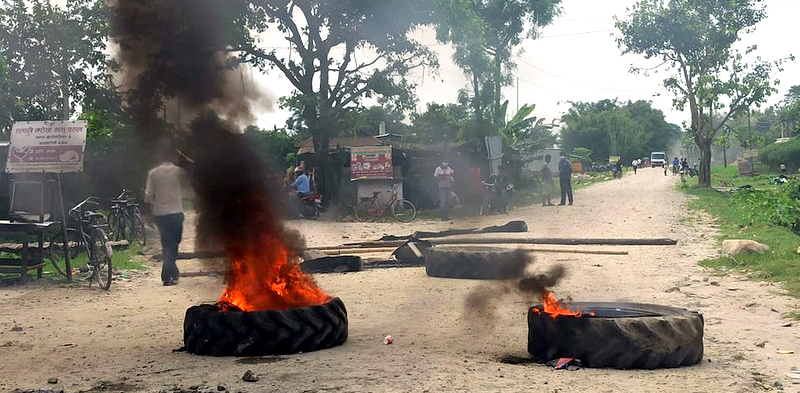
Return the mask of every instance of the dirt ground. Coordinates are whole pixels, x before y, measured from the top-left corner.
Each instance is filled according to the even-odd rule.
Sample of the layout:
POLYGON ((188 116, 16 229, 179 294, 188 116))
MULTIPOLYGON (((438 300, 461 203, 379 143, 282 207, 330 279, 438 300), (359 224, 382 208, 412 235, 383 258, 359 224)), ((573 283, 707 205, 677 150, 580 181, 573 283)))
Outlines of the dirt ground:
MULTIPOLYGON (((294 221, 289 224, 306 234, 309 245, 328 245, 414 231, 499 224, 511 219, 525 219, 531 230, 520 237, 675 237, 680 243, 672 247, 613 247, 631 251, 629 256, 587 255, 550 253, 537 255, 538 270, 559 262, 567 265, 570 274, 554 289, 557 295, 580 301, 633 301, 673 305, 697 310, 705 314, 705 358, 699 366, 651 371, 595 369, 556 372, 543 365, 502 363, 502 356, 527 356, 526 301, 512 298, 497 306, 494 323, 464 317, 464 296, 484 282, 427 277, 423 268, 377 269, 356 273, 318 275, 321 286, 344 301, 349 313, 349 340, 341 347, 309 353, 265 358, 208 358, 172 351, 182 346, 183 314, 188 307, 217 299, 223 285, 214 277, 184 277, 178 286, 161 287, 157 262, 146 272, 132 274, 130 280, 116 281, 108 293, 82 285, 69 286, 44 282, 0 288, 0 391, 41 388, 61 388, 65 391, 152 392, 178 390, 216 391, 218 386, 240 392, 491 392, 742 392, 771 390, 778 380, 787 392, 800 392, 800 386, 785 376, 792 366, 800 366, 798 355, 777 354, 776 349, 800 349, 799 325, 784 328, 781 313, 797 305, 797 301, 782 295, 780 286, 736 276, 719 277, 697 265, 699 261, 717 252, 711 219, 686 210, 686 197, 673 189, 676 179, 656 169, 647 169, 619 180, 605 182, 577 192, 575 206, 520 208, 506 215, 449 222, 428 221, 405 224, 367 224, 318 221, 294 221), (248 369, 261 376, 258 382, 243 382, 241 376, 248 369), (386 334, 394 335, 394 345, 382 345, 386 334), (51 377, 58 378, 58 385, 47 385, 51 377)), ((181 271, 198 271, 203 267, 198 261, 181 261, 181 271)), ((185 249, 192 249, 191 222, 187 222, 185 249)))

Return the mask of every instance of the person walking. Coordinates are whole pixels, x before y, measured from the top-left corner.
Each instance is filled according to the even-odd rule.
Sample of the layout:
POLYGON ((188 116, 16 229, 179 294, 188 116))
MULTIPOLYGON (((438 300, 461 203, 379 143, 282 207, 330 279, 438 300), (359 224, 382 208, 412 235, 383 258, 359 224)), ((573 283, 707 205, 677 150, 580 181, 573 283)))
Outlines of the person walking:
POLYGON ((560 154, 561 158, 558 165, 561 194, 561 200, 559 205, 565 205, 567 198, 570 206, 573 204, 573 193, 571 183, 572 165, 566 157, 566 152, 562 151, 560 154))
POLYGON ((153 216, 160 235, 162 248, 162 265, 161 278, 164 286, 176 285, 179 278, 179 272, 176 262, 179 245, 181 241, 184 217, 183 208, 183 195, 182 188, 188 184, 187 174, 182 168, 176 165, 177 155, 173 150, 162 154, 161 163, 149 171, 147 176, 144 201, 149 204, 150 212, 153 216))
POLYGON ((553 189, 553 173, 549 166, 551 161, 551 157, 549 154, 545 156, 545 165, 543 166, 541 171, 543 184, 542 189, 543 206, 554 206, 551 201, 551 196, 553 189))
POLYGON ((438 182, 439 197, 440 199, 441 217, 442 221, 450 221, 449 212, 449 202, 451 189, 454 179, 454 172, 452 168, 450 168, 447 161, 443 160, 439 166, 435 169, 434 176, 438 182))
POLYGON ((637 173, 638 163, 638 159, 634 159, 633 161, 632 159, 632 167, 635 175, 637 173))

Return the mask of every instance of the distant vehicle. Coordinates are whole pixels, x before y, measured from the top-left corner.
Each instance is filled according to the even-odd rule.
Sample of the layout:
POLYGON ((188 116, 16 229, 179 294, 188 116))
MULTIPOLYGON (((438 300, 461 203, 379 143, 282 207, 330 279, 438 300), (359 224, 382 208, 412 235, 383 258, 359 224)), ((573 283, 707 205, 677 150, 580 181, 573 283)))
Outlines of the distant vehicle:
POLYGON ((666 153, 664 152, 652 152, 650 158, 651 167, 653 167, 653 168, 658 166, 663 167, 666 165, 666 153))

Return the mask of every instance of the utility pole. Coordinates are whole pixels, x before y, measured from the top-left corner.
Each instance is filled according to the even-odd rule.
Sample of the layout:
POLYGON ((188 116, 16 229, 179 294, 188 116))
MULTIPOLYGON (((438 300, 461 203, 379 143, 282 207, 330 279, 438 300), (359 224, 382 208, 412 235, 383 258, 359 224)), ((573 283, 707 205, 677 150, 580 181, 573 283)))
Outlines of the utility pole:
POLYGON ((516 81, 516 109, 518 113, 519 111, 519 77, 517 74, 516 81))

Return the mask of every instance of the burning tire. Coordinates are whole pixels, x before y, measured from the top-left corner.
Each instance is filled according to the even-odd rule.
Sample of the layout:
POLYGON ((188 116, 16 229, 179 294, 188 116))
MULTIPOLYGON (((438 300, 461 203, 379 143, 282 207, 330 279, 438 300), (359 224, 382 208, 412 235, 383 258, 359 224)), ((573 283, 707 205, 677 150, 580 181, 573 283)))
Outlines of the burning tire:
POLYGON ((233 311, 221 311, 217 305, 209 304, 191 307, 187 310, 184 323, 184 343, 186 351, 199 355, 222 356, 257 356, 306 352, 333 347, 344 343, 348 336, 348 326, 347 313, 344 305, 340 299, 334 298, 327 303, 321 305, 277 311, 257 311, 253 312, 233 311))
POLYGON ((638 368, 642 369, 671 368, 698 364, 703 358, 703 317, 700 313, 679 308, 647 304, 625 303, 577 303, 569 303, 570 308, 583 310, 582 317, 554 316, 539 311, 541 307, 534 306, 529 310, 528 319, 529 332, 528 351, 535 360, 544 362, 561 357, 570 357, 580 359, 585 367, 608 367, 622 369, 638 368))
POLYGON ((436 277, 466 279, 500 280, 520 278, 525 268, 528 258, 525 252, 521 250, 497 249, 488 248, 477 251, 466 251, 450 248, 439 248, 435 247, 427 250, 425 255, 426 271, 428 276, 436 277))

